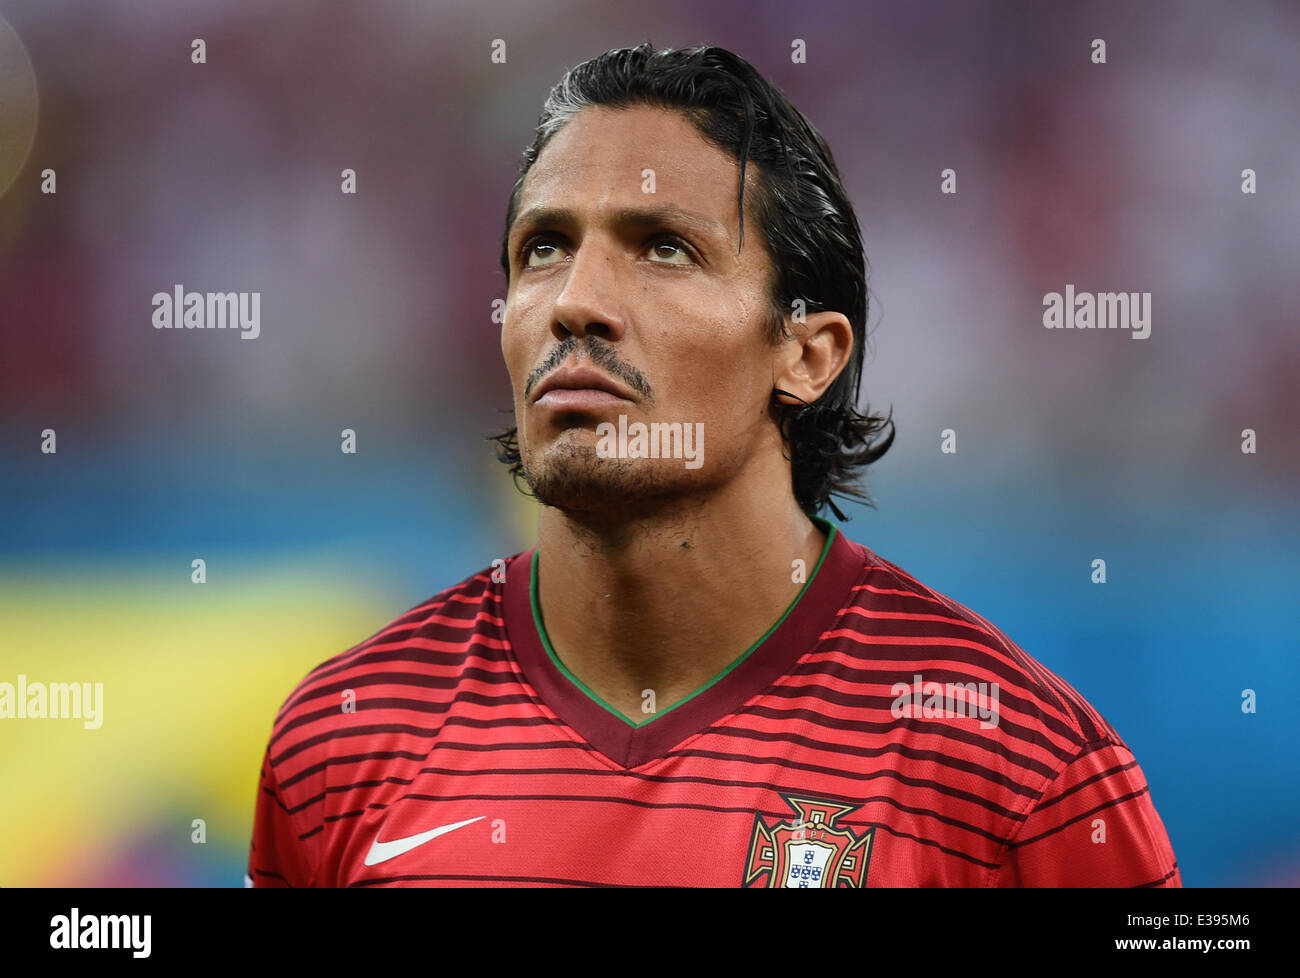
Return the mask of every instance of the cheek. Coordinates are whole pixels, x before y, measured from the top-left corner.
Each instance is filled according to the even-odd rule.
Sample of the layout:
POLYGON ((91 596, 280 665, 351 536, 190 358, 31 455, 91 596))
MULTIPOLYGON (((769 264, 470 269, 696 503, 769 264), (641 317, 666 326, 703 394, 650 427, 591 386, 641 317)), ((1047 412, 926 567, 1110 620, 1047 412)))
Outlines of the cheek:
POLYGON ((716 424, 726 425, 728 416, 734 416, 739 424, 749 415, 751 403, 762 401, 770 388, 771 356, 763 348, 757 323, 745 323, 739 309, 735 318, 718 317, 705 320, 693 317, 683 319, 684 331, 671 340, 667 338, 653 350, 657 375, 668 380, 665 390, 671 392, 662 409, 669 413, 690 413, 693 420, 712 420, 716 424))
POLYGON ((529 310, 524 306, 507 302, 504 312, 504 317, 501 327, 501 348, 504 362, 511 377, 512 383, 517 391, 521 389, 533 364, 533 352, 529 349, 527 324, 530 320, 529 310))

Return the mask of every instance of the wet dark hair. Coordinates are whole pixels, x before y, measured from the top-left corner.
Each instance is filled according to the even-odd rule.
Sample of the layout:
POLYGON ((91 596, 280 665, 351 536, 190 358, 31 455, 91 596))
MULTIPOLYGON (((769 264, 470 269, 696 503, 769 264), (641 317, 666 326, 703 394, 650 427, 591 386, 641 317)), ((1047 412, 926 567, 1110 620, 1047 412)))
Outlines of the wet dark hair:
MULTIPOLYGON (((500 261, 509 283, 511 268, 508 240, 526 175, 552 137, 585 107, 661 107, 679 112, 702 136, 740 162, 739 197, 741 245, 744 233, 746 163, 752 160, 758 170, 752 207, 773 266, 767 339, 774 344, 788 337, 786 319, 801 299, 806 313, 833 310, 844 314, 852 326, 853 348, 850 361, 817 402, 783 405, 774 390, 770 412, 789 448, 795 498, 806 515, 816 515, 828 505, 840 520, 846 519, 830 496, 852 497, 874 506, 859 472, 885 454, 895 438, 892 418, 857 412, 868 308, 865 261, 858 222, 827 143, 802 114, 745 60, 720 46, 654 50, 648 41, 635 47, 612 50, 568 70, 546 98, 533 143, 526 149, 509 202, 500 261), (891 430, 883 440, 876 440, 887 424, 891 430)), ((518 487, 522 469, 516 426, 490 438, 498 443, 497 456, 509 467, 518 487)))

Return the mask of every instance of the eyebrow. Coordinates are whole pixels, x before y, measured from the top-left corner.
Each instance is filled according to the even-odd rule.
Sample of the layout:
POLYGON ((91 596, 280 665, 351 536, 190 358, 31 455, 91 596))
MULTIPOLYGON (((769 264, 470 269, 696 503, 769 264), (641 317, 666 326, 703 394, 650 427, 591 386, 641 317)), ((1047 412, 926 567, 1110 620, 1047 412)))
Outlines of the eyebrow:
MULTIPOLYGON (((729 233, 723 224, 673 205, 662 205, 654 208, 621 208, 612 214, 613 224, 618 227, 638 228, 659 227, 676 224, 692 230, 701 235, 717 239, 729 240, 729 233)), ((538 227, 551 226, 577 223, 577 214, 571 208, 535 206, 518 215, 510 231, 510 238, 538 227)))

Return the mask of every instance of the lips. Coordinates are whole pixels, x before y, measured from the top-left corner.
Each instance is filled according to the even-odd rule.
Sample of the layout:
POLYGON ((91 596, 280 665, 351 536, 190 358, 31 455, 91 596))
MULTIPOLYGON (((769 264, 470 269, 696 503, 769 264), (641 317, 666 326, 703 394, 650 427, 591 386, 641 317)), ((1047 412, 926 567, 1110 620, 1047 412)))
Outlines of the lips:
POLYGON ((618 397, 605 391, 590 389, 571 389, 557 388, 546 393, 535 402, 536 406, 561 411, 577 411, 592 410, 607 406, 622 405, 629 403, 626 399, 618 397))
POLYGON ((536 389, 532 399, 533 403, 549 407, 578 409, 633 400, 632 394, 622 385, 602 372, 586 367, 573 368, 562 368, 549 375, 536 389))

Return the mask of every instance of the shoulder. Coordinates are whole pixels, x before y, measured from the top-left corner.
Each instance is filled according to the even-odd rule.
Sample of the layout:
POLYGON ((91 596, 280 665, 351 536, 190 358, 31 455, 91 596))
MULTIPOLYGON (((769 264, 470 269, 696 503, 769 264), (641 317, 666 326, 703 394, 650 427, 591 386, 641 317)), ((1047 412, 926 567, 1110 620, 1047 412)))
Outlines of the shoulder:
POLYGON ((1023 649, 994 624, 970 608, 918 580, 915 576, 861 544, 853 543, 863 560, 863 573, 851 591, 835 627, 854 634, 863 643, 865 656, 879 655, 882 649, 901 665, 919 668, 929 666, 935 680, 946 684, 951 678, 999 683, 1001 719, 1009 725, 1002 732, 1015 737, 1044 742, 1062 761, 1091 744, 1107 742, 1125 746, 1118 733, 1074 687, 1023 649))
POLYGON ((1138 761, 1120 735, 1071 684, 1033 657, 983 616, 923 583, 902 568, 857 544, 864 569, 825 639, 858 675, 857 682, 893 683, 889 736, 913 757, 939 759, 978 779, 980 798, 997 806, 999 817, 990 828, 1003 842, 988 879, 990 885, 1063 886, 1179 886, 1181 878, 1169 839, 1138 761))
POLYGON ((354 726, 356 714, 364 707, 387 705, 394 684, 414 683, 460 663, 475 652, 499 649, 502 643, 491 636, 501 628, 501 590, 497 565, 481 570, 399 614, 367 639, 321 662, 296 684, 277 711, 270 738, 270 755, 279 762, 293 752, 330 738, 331 732, 354 726))
POLYGON ((366 791, 378 782, 367 771, 395 757, 407 756, 438 734, 448 704, 458 696, 467 677, 492 679, 489 673, 504 675, 509 669, 500 609, 502 561, 470 576, 400 614, 362 642, 322 662, 296 684, 276 714, 262 764, 249 872, 261 884, 313 885, 332 878, 338 867, 326 861, 326 849, 339 846, 339 835, 325 829, 366 807, 366 791))

